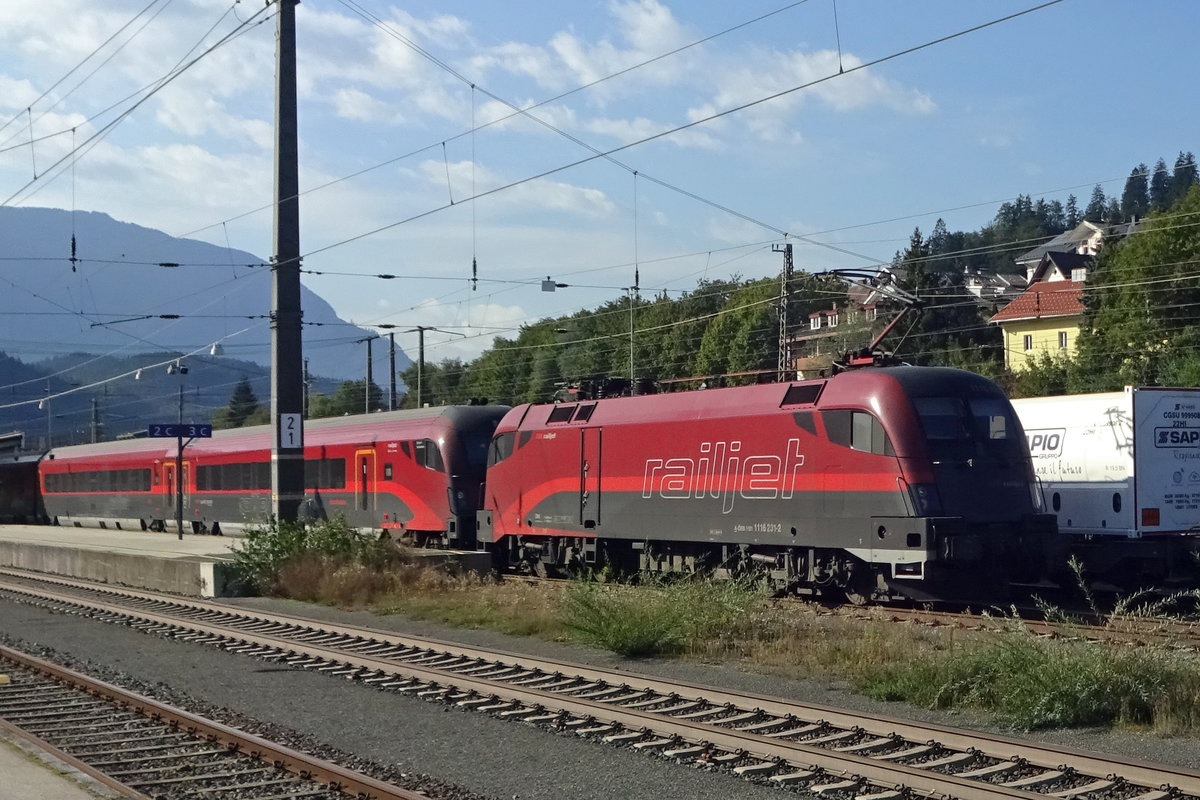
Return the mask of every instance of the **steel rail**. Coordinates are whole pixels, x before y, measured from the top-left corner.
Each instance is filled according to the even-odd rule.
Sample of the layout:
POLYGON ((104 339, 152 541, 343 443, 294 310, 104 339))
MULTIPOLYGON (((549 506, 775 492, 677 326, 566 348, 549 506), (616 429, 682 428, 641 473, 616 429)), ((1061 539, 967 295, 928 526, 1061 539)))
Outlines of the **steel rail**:
MULTIPOLYGON (((1074 751, 1008 736, 916 722, 893 716, 860 714, 820 704, 809 703, 681 681, 668 681, 651 675, 607 669, 496 650, 489 650, 442 640, 340 624, 298 616, 243 609, 219 603, 159 595, 145 591, 117 589, 66 578, 46 578, 0 569, 0 577, 10 575, 115 596, 131 596, 147 602, 178 604, 178 606, 283 625, 303 625, 319 631, 337 631, 410 648, 436 649, 460 657, 578 676, 578 678, 634 688, 748 710, 752 708, 781 717, 795 717, 808 722, 823 722, 837 728, 856 729, 877 736, 893 735, 912 742, 937 742, 950 750, 971 751, 1002 760, 1020 759, 1049 770, 1068 764, 1081 773, 1100 777, 1115 774, 1146 787, 1169 786, 1189 795, 1200 796, 1200 771, 1074 751)), ((353 656, 341 650, 322 650, 309 655, 346 662, 353 656)), ((403 662, 382 661, 371 668, 400 672, 403 662)), ((427 681, 452 675, 444 670, 426 670, 422 675, 427 681)), ((274 646, 299 651, 297 643, 282 637, 274 646)), ((213 627, 208 631, 213 636, 234 636, 227 628, 213 627)), ((129 614, 131 609, 114 607, 114 613, 129 614)), ((172 624, 179 624, 180 619, 164 616, 172 624)), ((500 681, 487 681, 488 687, 500 681)))
MULTIPOLYGON (((937 725, 918 724, 895 718, 853 713, 821 705, 797 703, 778 698, 732 692, 694 684, 670 682, 646 676, 474 648, 446 642, 257 611, 250 612, 214 603, 163 597, 151 593, 119 590, 56 578, 48 581, 103 595, 136 597, 152 603, 165 603, 207 613, 240 617, 261 623, 308 626, 314 630, 344 633, 409 648, 438 649, 460 658, 576 675, 585 680, 630 686, 661 694, 686 697, 688 692, 710 704, 749 708, 784 718, 818 720, 832 726, 921 743, 934 741, 950 749, 980 753, 1002 761, 1020 760, 1050 770, 1067 765, 1081 773, 1101 777, 1116 773, 1126 780, 1148 787, 1170 786, 1174 791, 1200 796, 1200 773, 1173 767, 1079 753, 999 735, 975 733, 937 725)), ((503 681, 467 678, 455 673, 389 659, 373 658, 317 644, 301 644, 285 637, 256 635, 165 614, 153 614, 116 605, 106 608, 112 614, 152 617, 156 624, 192 626, 215 638, 257 639, 259 645, 288 650, 313 658, 346 664, 358 668, 407 675, 431 685, 449 681, 484 696, 494 696, 541 708, 565 704, 561 695, 530 690, 515 694, 503 681)), ((801 760, 796 753, 827 757, 831 752, 822 748, 732 732, 710 725, 684 727, 678 735, 690 738, 702 736, 707 742, 743 750, 765 760, 785 757, 779 746, 789 747, 787 761, 801 760)), ((662 729, 662 719, 670 723, 673 718, 632 712, 633 717, 608 717, 614 706, 586 700, 582 705, 570 705, 567 711, 631 728, 662 729)), ((870 766, 880 762, 856 755, 870 766)), ((78 602, 77 598, 65 596, 64 602, 78 602)), ((1025 792, 1026 797, 1044 795, 1025 792)), ((837 766, 822 767, 836 772, 837 766)))
POLYGON ((925 625, 935 628, 954 628, 966 630, 1002 632, 1019 627, 1034 635, 1062 638, 1136 645, 1150 643, 1200 649, 1200 624, 1187 621, 1119 616, 1100 617, 1097 621, 1079 620, 1050 620, 1019 617, 989 616, 975 613, 921 609, 843 607, 830 610, 829 615, 866 622, 876 621, 925 625))
MULTIPOLYGON (((365 800, 428 800, 427 796, 391 785, 325 760, 282 746, 263 738, 193 714, 34 656, 0 645, 0 658, 51 678, 66 685, 78 688, 111 703, 120 704, 145 716, 176 725, 181 729, 202 738, 206 738, 307 779, 330 786, 365 800)), ((64 757, 74 766, 80 763, 68 756, 64 757)), ((91 775, 95 771, 80 765, 91 775)))
MULTIPOLYGON (((1044 795, 872 759, 854 754, 832 752, 812 745, 775 740, 762 736, 727 730, 700 723, 606 705, 601 702, 558 695, 551 692, 514 686, 485 678, 446 673, 439 669, 362 656, 319 645, 305 645, 281 637, 241 632, 232 635, 249 644, 270 645, 293 653, 374 671, 383 671, 412 678, 432 688, 450 679, 457 691, 472 697, 495 698, 498 703, 528 708, 530 712, 552 708, 567 715, 634 730, 652 731, 661 736, 677 739, 699 746, 714 746, 729 752, 742 753, 766 763, 785 762, 822 770, 844 778, 860 778, 884 788, 934 798, 960 798, 964 800, 1041 800, 1044 795)), ((180 619, 95 602, 97 610, 179 626, 180 619)), ((250 742, 251 751, 280 762, 295 772, 294 756, 264 740, 250 742)), ((199 632, 232 639, 230 629, 195 621, 181 623, 199 632)), ((0 646, 0 657, 7 655, 0 646)))
POLYGON ((8 736, 22 740, 31 746, 66 764, 119 794, 128 800, 153 800, 155 799, 123 784, 68 753, 0 718, 0 731, 5 732, 8 736))

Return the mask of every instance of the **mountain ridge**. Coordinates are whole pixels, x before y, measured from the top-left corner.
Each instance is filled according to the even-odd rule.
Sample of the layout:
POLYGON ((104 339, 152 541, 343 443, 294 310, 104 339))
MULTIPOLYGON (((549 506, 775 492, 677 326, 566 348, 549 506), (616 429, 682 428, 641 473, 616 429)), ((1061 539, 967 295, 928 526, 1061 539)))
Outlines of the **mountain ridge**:
MULTIPOLYGON (((30 364, 70 353, 123 356, 146 353, 206 351, 218 341, 229 355, 270 367, 271 274, 267 260, 243 251, 177 237, 133 223, 116 220, 104 212, 27 207, 0 207, 0 258, 4 263, 0 289, 0 351, 30 364)), ((344 345, 375 334, 339 318, 328 302, 302 284, 301 297, 304 319, 304 346, 310 374, 338 380, 362 380, 360 363, 346 357, 344 345)), ((397 370, 402 370, 413 362, 398 349, 397 370)))

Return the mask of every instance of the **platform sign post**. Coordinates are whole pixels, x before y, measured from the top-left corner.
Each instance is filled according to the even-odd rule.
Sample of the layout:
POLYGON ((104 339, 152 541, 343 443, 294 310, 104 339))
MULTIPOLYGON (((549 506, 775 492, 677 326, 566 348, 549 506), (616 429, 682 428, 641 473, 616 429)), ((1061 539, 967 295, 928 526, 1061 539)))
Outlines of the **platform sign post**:
POLYGON ((196 438, 212 438, 212 424, 207 424, 181 423, 150 424, 147 428, 147 438, 177 438, 177 449, 175 469, 176 501, 176 513, 177 533, 180 541, 183 537, 183 487, 182 458, 184 448, 196 438), (184 436, 188 437, 188 441, 184 443, 184 436))

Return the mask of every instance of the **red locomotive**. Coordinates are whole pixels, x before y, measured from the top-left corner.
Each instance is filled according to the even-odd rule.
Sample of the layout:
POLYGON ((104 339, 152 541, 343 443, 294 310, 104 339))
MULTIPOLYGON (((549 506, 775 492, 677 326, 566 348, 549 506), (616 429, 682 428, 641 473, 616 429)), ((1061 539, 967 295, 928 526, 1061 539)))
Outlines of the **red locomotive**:
POLYGON ((1044 514, 1021 427, 1003 391, 984 377, 953 369, 902 367, 845 372, 828 379, 513 408, 500 423, 491 445, 479 539, 504 561, 541 571, 605 564, 628 570, 758 572, 800 591, 861 601, 893 597, 996 597, 1010 579, 1038 571, 1041 541, 1054 529, 1053 517, 1044 514))
MULTIPOLYGON (((354 527, 391 530, 423 544, 473 547, 475 520, 489 440, 506 407, 464 406, 378 413, 369 415, 312 420, 305 423, 305 469, 306 497, 300 512, 309 520, 341 515, 354 527)), ((176 498, 182 494, 183 518, 193 531, 218 533, 265 521, 270 512, 271 429, 268 425, 214 432, 213 439, 197 439, 185 448, 182 464, 182 487, 177 487, 175 440, 141 439, 56 448, 42 459, 39 470, 46 515, 55 523, 162 530, 176 518, 176 498)))

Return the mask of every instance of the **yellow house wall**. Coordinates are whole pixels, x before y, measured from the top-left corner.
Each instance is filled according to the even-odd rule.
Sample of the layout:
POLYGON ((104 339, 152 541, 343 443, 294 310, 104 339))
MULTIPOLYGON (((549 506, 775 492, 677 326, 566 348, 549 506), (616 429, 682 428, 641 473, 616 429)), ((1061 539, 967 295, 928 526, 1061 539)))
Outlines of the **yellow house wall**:
POLYGON ((1031 359, 1036 358, 1042 352, 1049 353, 1052 358, 1064 354, 1073 358, 1078 334, 1079 317, 1059 317, 1046 319, 1009 322, 1003 324, 1006 365, 1013 371, 1025 369, 1031 359), (1059 332, 1067 332, 1066 348, 1059 347, 1059 332), (1029 351, 1025 349, 1024 339, 1026 335, 1032 336, 1032 347, 1029 351))

